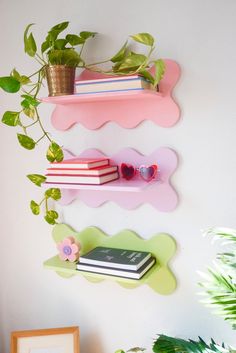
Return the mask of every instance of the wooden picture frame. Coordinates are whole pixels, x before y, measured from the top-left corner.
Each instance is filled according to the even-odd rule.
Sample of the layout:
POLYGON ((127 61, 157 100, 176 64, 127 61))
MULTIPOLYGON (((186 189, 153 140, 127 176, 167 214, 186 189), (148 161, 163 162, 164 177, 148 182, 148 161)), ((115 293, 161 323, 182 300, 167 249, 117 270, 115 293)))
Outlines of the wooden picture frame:
POLYGON ((55 328, 34 330, 16 331, 11 333, 11 348, 10 353, 79 353, 79 329, 76 325, 72 327, 55 328))

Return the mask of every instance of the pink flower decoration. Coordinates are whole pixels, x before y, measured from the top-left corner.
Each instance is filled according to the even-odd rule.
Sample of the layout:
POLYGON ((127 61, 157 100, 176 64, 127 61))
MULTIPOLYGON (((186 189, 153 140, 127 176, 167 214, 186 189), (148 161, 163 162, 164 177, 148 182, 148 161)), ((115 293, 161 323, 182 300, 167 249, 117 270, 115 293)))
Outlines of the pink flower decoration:
POLYGON ((57 244, 57 248, 59 251, 59 255, 60 259, 64 261, 68 260, 71 262, 72 262, 76 261, 79 257, 79 252, 81 247, 79 242, 75 242, 77 241, 72 237, 67 237, 61 242, 57 244))

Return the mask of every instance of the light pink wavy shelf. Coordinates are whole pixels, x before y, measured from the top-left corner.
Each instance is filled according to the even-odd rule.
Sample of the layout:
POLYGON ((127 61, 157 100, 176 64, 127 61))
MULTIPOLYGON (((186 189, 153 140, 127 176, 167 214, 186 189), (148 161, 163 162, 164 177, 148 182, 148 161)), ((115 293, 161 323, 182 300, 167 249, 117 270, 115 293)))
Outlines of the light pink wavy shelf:
MULTIPOLYGON (((170 183, 170 179, 177 166, 178 162, 176 153, 170 148, 163 147, 156 150, 148 156, 143 155, 137 151, 131 148, 126 148, 120 151, 116 154, 110 157, 110 163, 120 166, 122 162, 135 165, 136 167, 140 165, 150 165, 156 162, 159 166, 160 170, 159 178, 155 181, 147 182, 138 177, 138 176, 132 180, 128 181, 122 178, 118 180, 102 185, 87 185, 55 184, 47 183, 45 187, 59 187, 62 192, 62 198, 59 202, 64 205, 71 203, 74 199, 78 198, 91 207, 97 207, 108 201, 113 201, 123 208, 128 209, 133 209, 144 203, 148 203, 162 212, 169 212, 174 210, 178 203, 178 197, 176 192, 170 183)), ((103 153, 95 149, 87 149, 79 157, 95 158, 105 157, 103 153)), ((68 152, 64 152, 65 158, 75 156, 68 152)))
MULTIPOLYGON (((144 120, 150 120, 163 127, 170 127, 177 123, 180 117, 180 109, 172 97, 172 91, 178 80, 180 75, 180 68, 178 64, 172 60, 165 59, 166 70, 164 76, 159 85, 159 92, 155 92, 150 90, 121 92, 112 92, 93 94, 52 97, 42 98, 43 102, 51 103, 56 105, 51 117, 52 125, 59 130, 67 130, 75 124, 80 123, 89 129, 97 129, 109 121, 114 121, 121 126, 125 128, 134 128, 144 120)), ((85 80, 107 77, 87 70, 84 70, 78 79, 85 80)), ((154 71, 153 67, 150 71, 154 71)))

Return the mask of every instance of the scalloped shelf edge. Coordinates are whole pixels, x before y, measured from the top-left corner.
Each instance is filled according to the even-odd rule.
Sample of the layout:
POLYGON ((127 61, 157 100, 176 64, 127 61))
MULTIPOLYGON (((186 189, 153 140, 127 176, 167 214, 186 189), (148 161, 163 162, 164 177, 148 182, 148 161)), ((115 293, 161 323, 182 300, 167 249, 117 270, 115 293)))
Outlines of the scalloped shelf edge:
POLYGON ((76 263, 72 263, 60 260, 58 256, 53 257, 44 262, 44 267, 56 271, 56 273, 63 277, 68 278, 75 275, 81 275, 91 282, 99 282, 106 279, 115 281, 125 288, 134 288, 140 285, 146 284, 159 294, 166 295, 170 294, 176 289, 176 281, 175 277, 170 269, 168 264, 176 252, 176 242, 169 234, 163 233, 156 234, 149 240, 143 239, 133 231, 125 229, 115 235, 111 236, 108 235, 96 227, 90 227, 86 228, 80 232, 76 232, 70 227, 64 224, 59 224, 54 227, 52 232, 53 238, 56 243, 62 241, 65 237, 72 236, 78 240, 82 246, 81 255, 89 251, 93 248, 100 245, 117 248, 123 248, 133 250, 137 250, 150 251, 156 258, 160 266, 155 265, 148 271, 146 275, 139 280, 128 279, 105 275, 101 275, 83 272, 76 270, 76 263))

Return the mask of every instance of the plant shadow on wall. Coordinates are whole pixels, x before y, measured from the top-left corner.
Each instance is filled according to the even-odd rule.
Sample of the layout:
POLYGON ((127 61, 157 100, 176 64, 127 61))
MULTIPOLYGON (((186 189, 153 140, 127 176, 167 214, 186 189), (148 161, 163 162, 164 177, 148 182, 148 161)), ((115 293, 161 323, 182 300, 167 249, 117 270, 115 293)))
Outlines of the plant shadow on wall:
MULTIPOLYGON (((214 240, 219 238, 223 239, 225 244, 227 244, 229 248, 227 252, 217 254, 217 258, 213 268, 208 268, 208 273, 200 273, 204 281, 199 284, 203 290, 201 294, 205 297, 202 302, 206 305, 214 309, 215 313, 223 317, 232 327, 232 329, 236 329, 236 230, 227 228, 211 228, 204 232, 204 235, 212 236, 214 240)), ((209 353, 213 352, 220 353, 236 353, 235 349, 223 343, 218 345, 212 338, 209 344, 199 337, 198 341, 181 339, 161 334, 153 341, 152 351, 156 353, 209 353)), ((144 351, 144 348, 134 347, 126 352, 132 352, 144 351)), ((114 353, 126 353, 122 350, 118 350, 114 353)))
MULTIPOLYGON (((48 132, 44 129, 43 122, 40 116, 39 109, 40 103, 39 94, 45 80, 49 83, 49 95, 58 95, 73 94, 75 71, 76 67, 111 75, 129 75, 138 74, 149 80, 155 89, 164 74, 165 66, 162 59, 150 59, 155 48, 155 39, 148 33, 140 33, 129 36, 130 40, 144 45, 147 49, 147 55, 134 52, 129 47, 129 41, 127 40, 120 50, 111 58, 101 61, 103 62, 86 63, 82 56, 85 45, 87 41, 95 36, 97 32, 82 31, 78 34, 66 34, 63 38, 59 37, 64 30, 68 28, 69 22, 63 22, 54 26, 49 30, 45 39, 41 45, 37 45, 33 33, 29 31, 33 24, 29 24, 24 31, 24 47, 25 53, 37 61, 40 68, 30 75, 22 75, 15 69, 12 70, 9 76, 0 77, 0 86, 5 92, 12 93, 20 92, 20 108, 16 111, 9 110, 4 113, 1 121, 8 126, 20 128, 22 133, 17 133, 17 137, 20 145, 28 150, 32 150, 43 140, 48 140, 49 146, 46 153, 46 157, 49 162, 59 162, 63 160, 63 152, 61 147, 53 140, 48 132), (30 135, 30 128, 36 125, 39 129, 39 137, 35 139, 30 135), (110 69, 106 70, 102 69, 100 65, 105 63, 110 63, 110 69), (147 70, 154 65, 155 69, 155 74, 153 75, 147 70), (73 81, 67 85, 64 80, 69 77, 73 81), (57 87, 52 86, 55 81, 57 82, 57 87), (51 79, 48 74, 54 75, 51 79), (59 91, 55 91, 58 86, 59 91), (75 50, 79 47, 79 51, 75 50)), ((44 204, 46 212, 44 219, 50 224, 55 224, 59 214, 48 207, 48 200, 52 199, 56 201, 61 198, 61 193, 59 188, 51 188, 45 191, 43 199, 38 203, 32 200, 30 206, 33 214, 38 215, 44 204)), ((27 176, 36 186, 42 186, 46 179, 42 174, 31 174, 27 176)))

